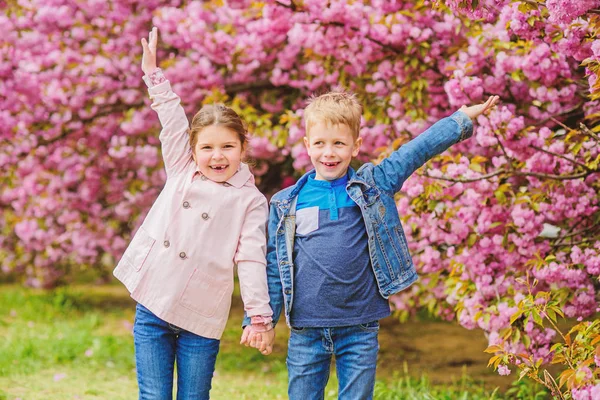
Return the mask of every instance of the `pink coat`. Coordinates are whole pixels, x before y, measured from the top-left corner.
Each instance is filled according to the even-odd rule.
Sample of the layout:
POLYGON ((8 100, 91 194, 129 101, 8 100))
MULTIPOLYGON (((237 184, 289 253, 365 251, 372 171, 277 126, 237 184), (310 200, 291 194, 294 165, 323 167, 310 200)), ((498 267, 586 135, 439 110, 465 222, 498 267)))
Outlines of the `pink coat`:
POLYGON ((115 269, 114 274, 130 291, 131 297, 165 321, 201 336, 219 339, 223 333, 229 314, 234 283, 234 265, 237 264, 242 298, 248 316, 271 316, 265 268, 266 237, 265 228, 268 215, 267 201, 255 186, 253 176, 245 164, 225 183, 215 183, 199 173, 191 155, 187 131, 188 121, 178 98, 167 80, 149 89, 153 109, 157 112, 163 128, 159 136, 167 175, 166 184, 115 269))

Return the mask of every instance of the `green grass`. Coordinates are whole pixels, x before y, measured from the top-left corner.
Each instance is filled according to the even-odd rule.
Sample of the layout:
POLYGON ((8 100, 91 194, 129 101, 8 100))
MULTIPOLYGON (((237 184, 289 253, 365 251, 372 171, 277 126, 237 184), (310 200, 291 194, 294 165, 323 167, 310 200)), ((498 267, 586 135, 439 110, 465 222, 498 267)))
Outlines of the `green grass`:
MULTIPOLYGON (((79 286, 43 292, 12 285, 0 285, 0 383, 0 400, 109 399, 113 400, 137 398, 137 389, 131 330, 135 305, 121 286, 79 286)), ((287 399, 287 383, 285 357, 288 332, 283 323, 277 329, 277 342, 272 356, 264 357, 254 350, 239 345, 241 316, 238 299, 234 301, 234 310, 222 339, 211 399, 287 399)), ((432 384, 425 378, 417 379, 409 377, 406 370, 401 374, 384 377, 376 386, 376 399, 384 400, 399 399, 497 399, 506 398, 537 399, 527 385, 511 389, 515 394, 504 398, 496 391, 487 389, 465 377, 442 386, 432 384)), ((327 399, 337 399, 337 381, 333 373, 325 394, 327 399)))

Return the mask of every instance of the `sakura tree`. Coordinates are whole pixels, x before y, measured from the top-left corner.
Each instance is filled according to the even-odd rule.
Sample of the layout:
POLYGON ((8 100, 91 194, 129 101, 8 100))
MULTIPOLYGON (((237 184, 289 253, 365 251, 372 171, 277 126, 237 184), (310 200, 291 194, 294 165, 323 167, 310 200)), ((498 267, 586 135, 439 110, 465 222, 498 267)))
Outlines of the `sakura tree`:
POLYGON ((48 287, 61 283, 70 271, 90 268, 108 274, 165 181, 157 139, 159 126, 141 79, 139 39, 154 25, 161 29, 161 65, 191 117, 204 103, 223 101, 233 106, 248 121, 256 173, 261 189, 269 194, 290 183, 311 165, 303 147, 302 108, 307 97, 339 85, 358 93, 365 109, 361 132, 364 142, 359 161, 377 161, 462 105, 479 102, 492 93, 502 98, 501 107, 477 121, 474 136, 429 162, 405 183, 397 205, 421 277, 420 282, 391 300, 400 318, 406 318, 420 308, 487 333, 493 365, 504 375, 513 369, 545 383, 557 396, 592 399, 600 389, 598 376, 600 323, 596 318, 600 261, 599 163, 600 71, 600 2, 596 0, 455 0, 446 2, 385 0, 155 1, 116 0, 110 1, 25 0, 3 3, 0 24, 4 33, 0 46, 0 151, 1 181, 0 257, 4 273, 22 277, 28 285, 48 287), (565 366, 555 385, 543 372, 551 360, 565 366), (571 333, 559 331, 556 321, 563 315, 576 322, 571 333))

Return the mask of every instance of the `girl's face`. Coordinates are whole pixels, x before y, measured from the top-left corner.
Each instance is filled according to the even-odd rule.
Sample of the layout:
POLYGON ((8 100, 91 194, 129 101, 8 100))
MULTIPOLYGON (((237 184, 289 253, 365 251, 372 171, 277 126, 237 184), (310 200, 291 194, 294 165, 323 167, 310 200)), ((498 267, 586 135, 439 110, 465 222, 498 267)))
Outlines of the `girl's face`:
POLYGON ((201 173, 211 180, 217 182, 225 182, 235 174, 238 170, 244 154, 244 149, 237 133, 229 128, 217 125, 212 125, 202 129, 198 134, 197 142, 193 152, 193 157, 201 173))

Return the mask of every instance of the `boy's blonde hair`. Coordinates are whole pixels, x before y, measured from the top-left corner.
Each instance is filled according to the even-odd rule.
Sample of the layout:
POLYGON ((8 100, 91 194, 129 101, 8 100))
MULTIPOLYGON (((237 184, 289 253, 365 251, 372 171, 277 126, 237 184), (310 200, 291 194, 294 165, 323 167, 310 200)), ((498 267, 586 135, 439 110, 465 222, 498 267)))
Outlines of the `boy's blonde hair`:
POLYGON ((354 94, 339 90, 334 89, 333 91, 319 96, 310 98, 304 112, 304 116, 306 128, 306 136, 308 136, 311 128, 316 124, 320 122, 332 125, 343 124, 349 127, 355 140, 359 137, 360 123, 362 112, 362 107, 354 94))

